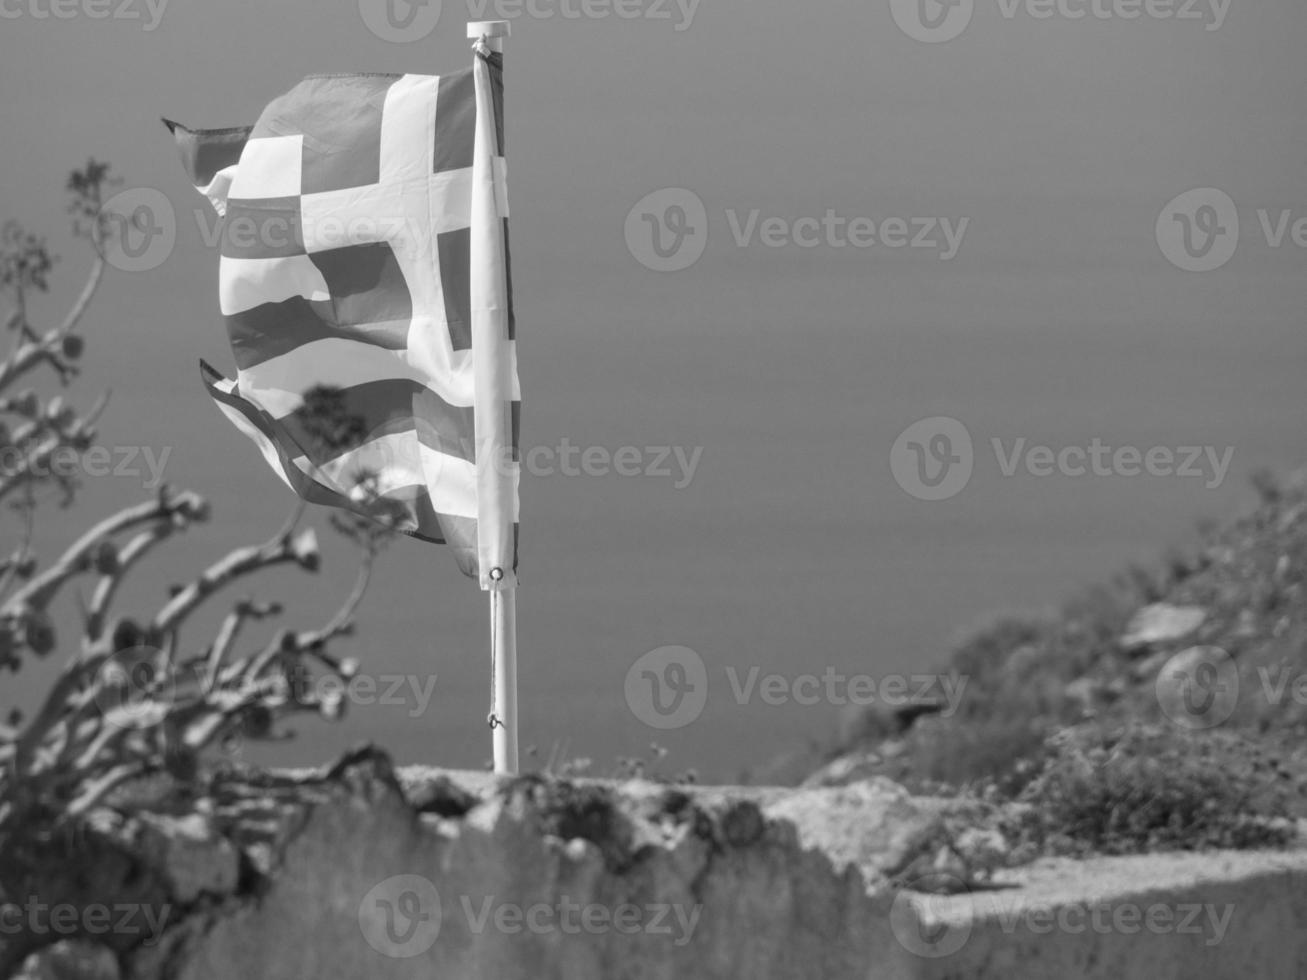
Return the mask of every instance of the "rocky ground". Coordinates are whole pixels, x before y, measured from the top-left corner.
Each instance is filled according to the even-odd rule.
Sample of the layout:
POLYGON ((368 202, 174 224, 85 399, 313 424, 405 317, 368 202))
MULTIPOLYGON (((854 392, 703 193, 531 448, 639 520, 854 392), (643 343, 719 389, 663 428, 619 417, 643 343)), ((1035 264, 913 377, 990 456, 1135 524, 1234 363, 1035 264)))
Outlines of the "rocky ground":
MULTIPOLYGON (((710 975, 733 975, 741 937, 759 934, 755 954, 772 962, 765 975, 802 976, 803 964, 827 962, 826 976, 855 975, 872 931, 886 929, 883 907, 893 879, 933 845, 957 801, 914 797, 887 780, 809 791, 675 787, 651 782, 568 781, 535 776, 507 779, 427 769, 394 770, 384 753, 364 748, 321 772, 277 773, 235 769, 213 774, 202 790, 157 782, 100 810, 75 838, 45 840, 7 851, 0 878, 4 899, 20 911, 0 935, 0 975, 33 980, 101 980, 260 976, 357 976, 408 957, 378 952, 368 932, 368 895, 395 876, 424 876, 444 897, 446 938, 466 923, 452 922, 448 907, 456 895, 587 897, 607 908, 656 898, 706 909, 693 943, 609 944, 592 976, 625 976, 632 962, 656 962, 655 975, 669 975, 678 958, 715 957, 724 964, 710 975), (96 928, 86 910, 135 908, 135 928, 96 928), (51 925, 54 908, 68 908, 66 929, 51 925), (322 949, 303 948, 314 934, 322 949)), ((433 951, 451 976, 488 976, 466 964, 471 935, 433 951)))
POLYGON ((881 774, 920 790, 995 786, 1015 796, 1046 767, 1051 751, 1049 737, 1070 730, 1069 738, 1113 748, 1132 744, 1135 727, 1152 733, 1139 744, 1165 742, 1178 753, 1240 761, 1265 776, 1260 790, 1287 789, 1286 805, 1298 816, 1305 812, 1300 788, 1307 778, 1307 554, 1307 475, 1305 471, 1279 485, 1267 476, 1255 481, 1261 504, 1225 526, 1203 526, 1194 548, 1170 551, 1156 569, 1136 567, 1075 597, 1052 616, 1000 616, 954 650, 941 673, 965 675, 968 684, 959 711, 947 718, 929 701, 895 711, 861 710, 845 718, 837 739, 781 760, 750 777, 761 782, 833 785, 881 774))
POLYGON ((0 935, 0 976, 34 980, 228 980, 450 978, 457 980, 683 980, 809 980, 1042 980, 1050 975, 1075 980, 1296 978, 1307 959, 1307 849, 1295 844, 1277 850, 1074 860, 1043 858, 1020 868, 997 868, 980 887, 957 887, 958 854, 982 855, 994 832, 977 829, 976 803, 959 798, 916 796, 881 776, 830 788, 681 787, 648 781, 562 780, 538 775, 511 779, 422 768, 394 770, 384 753, 364 748, 322 771, 283 773, 233 770, 212 774, 201 790, 158 782, 98 813, 76 836, 5 853, 0 879, 11 909, 0 935), (1151 928, 1111 928, 1125 917, 1148 916, 1151 928), (599 917, 568 923, 567 909, 599 917), (633 928, 614 927, 619 910, 633 928))

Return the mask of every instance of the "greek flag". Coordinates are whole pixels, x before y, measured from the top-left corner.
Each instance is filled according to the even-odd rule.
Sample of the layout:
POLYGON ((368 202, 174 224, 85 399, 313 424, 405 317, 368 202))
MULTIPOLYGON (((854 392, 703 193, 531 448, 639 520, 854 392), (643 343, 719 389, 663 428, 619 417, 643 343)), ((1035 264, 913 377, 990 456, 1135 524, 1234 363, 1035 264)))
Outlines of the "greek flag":
POLYGON ((219 299, 237 369, 233 379, 202 363, 204 381, 222 412, 257 445, 276 475, 306 500, 375 515, 378 504, 411 536, 451 546, 462 569, 489 590, 513 587, 517 560, 519 391, 508 254, 501 56, 478 43, 471 68, 448 75, 351 74, 310 76, 268 106, 253 127, 196 131, 168 121, 191 180, 222 217, 219 299), (322 432, 323 407, 342 423, 322 432))

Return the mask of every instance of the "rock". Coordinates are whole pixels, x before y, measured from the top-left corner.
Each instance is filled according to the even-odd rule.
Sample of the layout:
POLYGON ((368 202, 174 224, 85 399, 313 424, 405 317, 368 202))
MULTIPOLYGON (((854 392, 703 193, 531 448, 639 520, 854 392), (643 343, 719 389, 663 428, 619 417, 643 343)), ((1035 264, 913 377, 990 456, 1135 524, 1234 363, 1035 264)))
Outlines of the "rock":
POLYGON ((1131 619, 1120 641, 1126 652, 1136 653, 1152 645, 1178 641, 1188 636, 1200 627, 1206 618, 1206 612, 1200 607, 1183 607, 1162 603, 1157 603, 1141 608, 1131 619))
POLYGON ((415 787, 407 793, 410 802, 419 813, 433 813, 446 818, 462 817, 480 801, 475 794, 456 784, 447 776, 441 775, 415 787))
POLYGON ((120 976, 118 961, 112 951, 96 943, 81 939, 63 940, 29 955, 14 980, 119 980, 120 976))
POLYGON ((972 827, 963 830, 954 840, 954 848, 964 856, 971 867, 999 868, 1005 864, 1011 853, 1011 845, 1003 833, 992 827, 972 827))
POLYGON ((843 786, 856 781, 876 778, 879 774, 879 767, 883 761, 882 756, 873 751, 862 751, 847 754, 839 757, 823 766, 811 775, 800 784, 803 788, 817 788, 843 786))
POLYGON ((183 904, 190 904, 203 894, 222 896, 230 894, 236 890, 239 877, 239 854, 230 841, 214 832, 208 820, 200 814, 178 817, 146 813, 140 815, 141 827, 137 843, 145 863, 156 869, 164 881, 172 899, 183 904))
POLYGON ((869 882, 892 877, 919 853, 924 843, 938 835, 951 804, 947 801, 913 797, 904 787, 881 775, 841 787, 795 791, 769 803, 763 810, 768 819, 781 819, 793 824, 803 845, 821 850, 837 864, 853 864, 869 882))

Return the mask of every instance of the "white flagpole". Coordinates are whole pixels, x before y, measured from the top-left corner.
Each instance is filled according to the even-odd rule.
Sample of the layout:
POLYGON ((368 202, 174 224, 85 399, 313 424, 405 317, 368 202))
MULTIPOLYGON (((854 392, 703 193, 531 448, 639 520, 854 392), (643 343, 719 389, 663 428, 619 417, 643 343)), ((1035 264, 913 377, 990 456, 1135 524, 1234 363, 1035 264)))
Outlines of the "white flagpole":
MULTIPOLYGON (((503 522, 504 484, 499 466, 503 447, 492 441, 505 435, 504 393, 491 379, 502 381, 502 364, 490 365, 486 363, 477 367, 479 396, 478 411, 478 452, 486 455, 490 463, 478 462, 480 496, 493 496, 493 501, 482 500, 482 505, 494 513, 496 529, 491 531, 490 521, 479 521, 479 534, 485 536, 479 548, 482 574, 491 580, 482 585, 489 589, 491 640, 492 708, 489 721, 492 730, 494 772, 515 775, 519 771, 517 685, 515 575, 513 571, 497 565, 486 571, 492 555, 502 556, 506 546, 504 534, 512 535, 512 521, 503 522), (483 442, 482 431, 496 434, 483 442), (497 467, 494 473, 489 473, 488 466, 497 467)), ((501 53, 511 25, 506 21, 468 22, 467 37, 476 40, 483 39, 490 50, 501 53)), ((474 351, 479 325, 474 322, 474 351)), ((479 97, 478 112, 484 106, 479 97)))
POLYGON ((494 772, 501 774, 517 775, 519 769, 516 640, 516 589, 490 592, 491 633, 494 650, 493 677, 493 746, 494 772))

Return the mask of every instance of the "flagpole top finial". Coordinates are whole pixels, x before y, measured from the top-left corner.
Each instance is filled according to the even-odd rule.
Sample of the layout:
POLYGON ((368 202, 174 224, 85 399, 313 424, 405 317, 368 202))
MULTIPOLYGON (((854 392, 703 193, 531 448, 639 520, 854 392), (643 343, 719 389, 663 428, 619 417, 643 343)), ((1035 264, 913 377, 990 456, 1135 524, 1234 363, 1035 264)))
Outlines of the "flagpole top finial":
POLYGON ((470 21, 467 25, 467 38, 472 39, 478 39, 482 37, 495 38, 504 38, 511 35, 511 25, 509 21, 503 20, 493 20, 491 21, 470 21))

